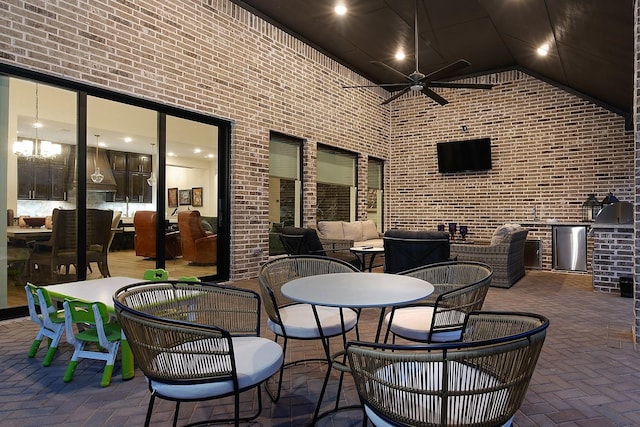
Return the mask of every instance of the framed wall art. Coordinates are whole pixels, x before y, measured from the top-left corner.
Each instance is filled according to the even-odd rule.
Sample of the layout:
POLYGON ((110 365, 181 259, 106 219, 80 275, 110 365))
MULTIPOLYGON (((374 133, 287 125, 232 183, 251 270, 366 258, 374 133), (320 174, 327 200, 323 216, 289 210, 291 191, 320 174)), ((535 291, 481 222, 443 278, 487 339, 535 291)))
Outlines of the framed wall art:
POLYGON ((178 207, 178 188, 169 188, 168 191, 168 195, 167 199, 168 207, 178 207))
POLYGON ((190 188, 189 190, 179 190, 179 204, 182 205, 191 205, 191 201, 192 195, 190 188))
POLYGON ((203 187, 195 187, 193 188, 192 189, 192 206, 197 207, 202 207, 203 205, 203 187))

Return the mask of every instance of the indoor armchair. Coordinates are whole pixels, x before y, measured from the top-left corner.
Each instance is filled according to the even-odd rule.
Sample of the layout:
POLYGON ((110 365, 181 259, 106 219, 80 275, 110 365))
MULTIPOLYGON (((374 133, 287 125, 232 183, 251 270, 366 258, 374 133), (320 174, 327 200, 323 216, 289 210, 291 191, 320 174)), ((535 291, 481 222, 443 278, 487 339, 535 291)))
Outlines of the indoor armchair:
POLYGON ((215 265, 217 262, 217 235, 212 232, 206 231, 202 223, 202 219, 199 211, 194 210, 178 212, 178 226, 181 238, 182 252, 183 259, 195 265, 215 265))

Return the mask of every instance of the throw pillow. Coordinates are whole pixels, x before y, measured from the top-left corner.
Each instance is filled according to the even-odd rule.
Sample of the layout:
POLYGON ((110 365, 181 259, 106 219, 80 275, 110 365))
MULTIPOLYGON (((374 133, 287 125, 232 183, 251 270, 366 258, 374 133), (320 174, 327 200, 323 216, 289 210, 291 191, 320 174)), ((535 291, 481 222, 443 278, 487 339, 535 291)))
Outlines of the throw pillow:
POLYGON ((497 228, 494 232, 491 241, 490 245, 493 246, 497 245, 501 243, 508 242, 510 239, 510 234, 514 231, 520 228, 520 224, 511 224, 507 223, 497 228))
POLYGON ((354 222, 342 222, 343 230, 345 239, 356 241, 363 241, 363 229, 361 221, 356 221, 354 222))
POLYGON ((367 221, 362 222, 362 240, 367 240, 378 239, 379 237, 378 230, 377 230, 375 222, 371 220, 367 220, 367 221))

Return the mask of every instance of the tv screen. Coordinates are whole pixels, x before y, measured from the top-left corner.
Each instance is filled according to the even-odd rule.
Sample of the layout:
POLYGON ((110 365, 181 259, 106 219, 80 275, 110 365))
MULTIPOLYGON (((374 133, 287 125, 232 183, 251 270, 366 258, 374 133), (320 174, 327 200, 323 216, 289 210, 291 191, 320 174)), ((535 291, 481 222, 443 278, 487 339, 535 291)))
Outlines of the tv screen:
POLYGON ((491 143, 490 138, 477 139, 460 141, 444 142, 437 143, 437 147, 438 169, 440 173, 451 173, 488 170, 492 168, 491 155, 491 143))

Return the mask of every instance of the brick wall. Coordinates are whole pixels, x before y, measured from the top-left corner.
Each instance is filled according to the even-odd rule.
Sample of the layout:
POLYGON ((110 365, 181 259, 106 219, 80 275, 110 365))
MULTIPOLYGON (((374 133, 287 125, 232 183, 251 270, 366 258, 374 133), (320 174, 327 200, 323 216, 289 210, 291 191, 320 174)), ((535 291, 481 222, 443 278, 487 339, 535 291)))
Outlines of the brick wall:
POLYGON ((594 290, 604 292, 615 293, 619 293, 619 278, 633 276, 633 255, 634 253, 633 226, 621 226, 611 227, 594 227, 593 232, 594 232, 593 267, 593 282, 594 290))
MULTIPOLYGON (((589 193, 595 193, 600 200, 611 190, 623 201, 632 201, 635 193, 634 182, 633 132, 625 130, 623 118, 588 101, 519 71, 508 71, 490 75, 471 78, 466 81, 497 84, 491 91, 450 89, 437 91, 451 102, 442 107, 420 94, 394 103, 391 118, 391 153, 387 186, 387 226, 392 227, 415 228, 436 228, 436 224, 452 222, 469 225, 469 238, 473 240, 489 240, 494 228, 505 222, 531 222, 533 218, 532 208, 536 205, 538 221, 555 218, 560 222, 581 222, 581 206, 589 193), (436 142, 478 138, 491 137, 493 168, 487 172, 447 175, 438 173, 436 150, 436 142)), ((543 261, 548 267, 551 253, 550 234, 545 234, 543 261)))
MULTIPOLYGON (((0 61, 6 63, 219 117, 232 121, 231 176, 232 233, 231 279, 253 277, 268 253, 268 143, 271 130, 305 139, 304 156, 304 224, 315 224, 315 169, 316 147, 320 143, 387 159, 389 124, 387 109, 378 105, 381 91, 348 91, 341 89, 341 84, 367 83, 363 78, 227 0, 214 0, 169 2, 160 0, 124 1, 29 2, 17 0, 0 3, 0 23, 4 31, 0 38, 0 61), (256 246, 264 248, 265 257, 251 255, 256 246)), ((360 205, 365 203, 366 193, 362 191, 360 205)))

